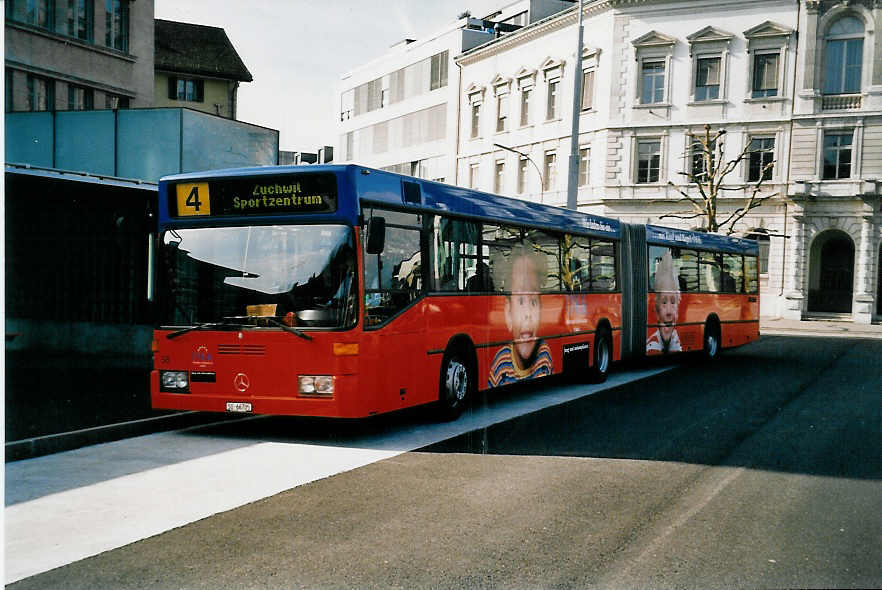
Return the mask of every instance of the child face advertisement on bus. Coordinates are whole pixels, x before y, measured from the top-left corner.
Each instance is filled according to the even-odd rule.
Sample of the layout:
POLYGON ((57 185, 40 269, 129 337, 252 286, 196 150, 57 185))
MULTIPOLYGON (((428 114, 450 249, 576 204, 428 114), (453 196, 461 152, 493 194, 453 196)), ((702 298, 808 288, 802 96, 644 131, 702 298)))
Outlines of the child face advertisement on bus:
POLYGON ((648 336, 646 344, 646 354, 663 354, 682 351, 680 340, 676 327, 679 318, 681 297, 678 278, 675 272, 673 260, 670 250, 665 249, 664 254, 650 261, 655 267, 655 272, 651 274, 652 284, 650 299, 648 319, 648 336))
POLYGON ((509 260, 497 260, 495 267, 509 267, 503 274, 505 290, 509 292, 504 305, 504 314, 507 329, 511 336, 511 343, 499 349, 491 363, 489 385, 493 387, 552 374, 552 361, 549 345, 538 336, 541 323, 541 305, 540 290, 546 274, 544 261, 541 256, 531 251, 529 247, 520 244, 511 249, 509 260))

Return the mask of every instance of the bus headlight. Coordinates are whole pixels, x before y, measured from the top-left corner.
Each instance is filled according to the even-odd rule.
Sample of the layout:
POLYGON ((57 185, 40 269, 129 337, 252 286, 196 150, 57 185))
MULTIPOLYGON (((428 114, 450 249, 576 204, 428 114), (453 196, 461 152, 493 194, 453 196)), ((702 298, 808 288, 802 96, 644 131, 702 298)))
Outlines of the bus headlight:
POLYGON ((333 397, 335 385, 335 380, 334 376, 319 376, 299 375, 298 380, 299 387, 298 390, 299 395, 311 397, 333 397))
POLYGON ((160 371, 160 390, 164 392, 179 393, 189 393, 189 379, 187 371, 160 371))

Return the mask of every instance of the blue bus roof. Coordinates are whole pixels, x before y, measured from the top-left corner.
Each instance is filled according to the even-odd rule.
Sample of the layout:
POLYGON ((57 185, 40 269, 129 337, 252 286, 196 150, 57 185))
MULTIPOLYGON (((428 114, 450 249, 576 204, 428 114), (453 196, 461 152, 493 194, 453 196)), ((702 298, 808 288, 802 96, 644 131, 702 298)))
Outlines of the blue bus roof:
MULTIPOLYGON (((621 224, 618 220, 596 216, 558 207, 473 190, 351 164, 345 165, 322 165, 253 167, 188 173, 162 177, 159 183, 160 210, 159 215, 160 226, 197 226, 241 223, 246 217, 226 217, 173 219, 169 216, 168 199, 168 185, 176 183, 210 179, 219 180, 268 175, 334 173, 338 179, 338 208, 336 213, 307 213, 297 216, 315 222, 343 222, 356 225, 364 205, 377 204, 418 211, 433 211, 468 216, 501 223, 526 223, 551 230, 612 237, 616 238, 621 235, 621 224), (419 186, 419 191, 405 189, 405 183, 419 186)), ((247 216, 250 223, 266 223, 279 220, 279 216, 247 216)))
POLYGON ((758 245, 756 241, 713 234, 650 225, 646 225, 646 238, 648 243, 661 245, 728 252, 730 253, 758 255, 758 245))

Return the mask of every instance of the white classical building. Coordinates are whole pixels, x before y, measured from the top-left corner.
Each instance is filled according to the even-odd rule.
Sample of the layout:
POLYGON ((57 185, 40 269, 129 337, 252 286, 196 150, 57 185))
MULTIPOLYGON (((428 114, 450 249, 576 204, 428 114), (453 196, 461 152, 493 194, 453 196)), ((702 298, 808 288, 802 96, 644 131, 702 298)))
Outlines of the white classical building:
MULTIPOLYGON (((763 315, 793 318, 837 317, 867 324, 882 317, 882 263, 880 195, 882 182, 882 41, 876 31, 882 24, 882 0, 585 0, 581 72, 577 72, 578 4, 574 4, 453 56, 459 86, 448 90, 448 128, 441 156, 454 161, 442 178, 451 183, 563 206, 566 202, 575 82, 580 77, 577 195, 579 209, 626 220, 689 227, 701 226, 698 220, 662 216, 687 210, 680 191, 695 194, 684 173, 693 163, 695 134, 722 131, 723 164, 745 154, 727 177, 718 219, 724 219, 744 205, 761 177, 763 203, 737 222, 737 231, 761 240, 763 315)), ((351 159, 367 165, 387 166, 387 161, 356 150, 351 159)))

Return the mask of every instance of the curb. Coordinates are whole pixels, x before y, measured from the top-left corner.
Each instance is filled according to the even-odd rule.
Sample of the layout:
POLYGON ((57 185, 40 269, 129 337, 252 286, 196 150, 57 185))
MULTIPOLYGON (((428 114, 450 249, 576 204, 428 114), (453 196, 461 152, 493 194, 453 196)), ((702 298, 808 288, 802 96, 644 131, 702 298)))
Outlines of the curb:
MULTIPOLYGON (((100 444, 153 433, 184 428, 221 421, 218 416, 194 411, 178 413, 113 424, 19 440, 5 443, 5 462, 12 462, 76 449, 91 445, 100 444)), ((231 421, 237 417, 229 417, 231 421)))

